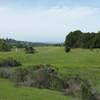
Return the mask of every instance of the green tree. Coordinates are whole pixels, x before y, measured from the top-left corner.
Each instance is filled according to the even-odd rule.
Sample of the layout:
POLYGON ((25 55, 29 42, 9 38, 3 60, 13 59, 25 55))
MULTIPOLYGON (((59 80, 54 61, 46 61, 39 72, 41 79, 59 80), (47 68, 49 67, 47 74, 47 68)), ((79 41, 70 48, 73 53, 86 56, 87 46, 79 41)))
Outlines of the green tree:
POLYGON ((11 46, 5 41, 6 40, 0 39, 0 51, 2 52, 6 52, 11 50, 11 46))
POLYGON ((67 53, 71 51, 71 48, 67 45, 65 45, 65 52, 67 53))
POLYGON ((80 30, 75 30, 77 31, 71 32, 66 36, 65 43, 65 45, 67 45, 72 48, 80 47, 80 37, 82 33, 80 30))
POLYGON ((79 31, 81 30, 75 30, 77 31, 70 32, 66 37, 65 42, 65 46, 68 46, 72 48, 83 48, 93 50, 95 48, 100 48, 100 31, 96 33, 92 32, 93 33, 88 32, 86 33, 79 31))
POLYGON ((29 54, 34 53, 35 53, 35 49, 31 46, 26 46, 25 48, 25 52, 27 53, 31 53, 29 54))

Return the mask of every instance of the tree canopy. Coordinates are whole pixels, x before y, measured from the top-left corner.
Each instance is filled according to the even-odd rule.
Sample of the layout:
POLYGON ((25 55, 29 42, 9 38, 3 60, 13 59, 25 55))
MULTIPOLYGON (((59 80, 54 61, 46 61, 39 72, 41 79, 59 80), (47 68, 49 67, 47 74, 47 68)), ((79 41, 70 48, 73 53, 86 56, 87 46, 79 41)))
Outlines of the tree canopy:
POLYGON ((95 33, 93 32, 89 32, 85 33, 80 31, 81 30, 78 30, 71 32, 66 36, 65 43, 65 47, 67 45, 72 48, 88 48, 86 49, 95 48, 100 48, 100 32, 95 33))
POLYGON ((11 45, 8 44, 4 39, 0 39, 0 51, 2 52, 6 52, 11 50, 11 45))

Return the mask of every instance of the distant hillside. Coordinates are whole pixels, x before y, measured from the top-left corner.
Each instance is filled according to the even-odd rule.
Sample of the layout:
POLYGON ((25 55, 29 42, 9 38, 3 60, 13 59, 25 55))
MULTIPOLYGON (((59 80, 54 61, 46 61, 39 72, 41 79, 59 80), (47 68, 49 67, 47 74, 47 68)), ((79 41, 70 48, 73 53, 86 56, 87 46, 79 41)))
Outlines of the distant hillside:
POLYGON ((12 39, 6 39, 6 42, 14 46, 18 45, 16 46, 21 45, 25 45, 38 46, 44 46, 49 45, 51 44, 38 42, 33 42, 21 41, 16 40, 12 39))
POLYGON ((8 44, 12 46, 17 46, 18 48, 22 47, 21 48, 29 45, 30 46, 63 46, 63 43, 45 43, 39 42, 35 42, 21 41, 13 39, 7 39, 9 38, 5 39, 0 39, 1 40, 3 40, 8 44))

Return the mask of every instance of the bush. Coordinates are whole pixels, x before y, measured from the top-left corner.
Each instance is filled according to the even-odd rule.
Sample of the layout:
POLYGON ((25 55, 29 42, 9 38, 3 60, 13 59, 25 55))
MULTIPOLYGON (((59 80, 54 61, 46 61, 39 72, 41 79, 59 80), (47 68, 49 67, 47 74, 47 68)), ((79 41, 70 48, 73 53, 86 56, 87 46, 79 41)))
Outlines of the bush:
POLYGON ((18 61, 12 58, 8 58, 6 59, 2 59, 0 62, 0 67, 14 67, 21 66, 21 63, 18 61))
POLYGON ((69 76, 63 80, 68 82, 66 83, 67 87, 65 87, 64 91, 64 95, 68 95, 75 96, 79 95, 79 94, 81 90, 81 83, 82 81, 78 74, 76 74, 73 76, 74 75, 69 76))
POLYGON ((20 82, 23 82, 27 80, 27 76, 28 72, 27 69, 23 68, 17 68, 14 73, 13 78, 14 81, 16 86, 20 86, 18 85, 22 83, 20 82))
POLYGON ((92 93, 92 89, 91 85, 88 81, 84 81, 81 86, 81 96, 82 100, 89 100, 90 97, 92 93))
POLYGON ((47 66, 43 66, 35 71, 34 70, 34 75, 33 79, 34 83, 33 85, 36 87, 41 88, 56 89, 61 89, 62 87, 62 80, 58 77, 58 73, 56 69, 50 65, 45 65, 47 66))
POLYGON ((34 53, 35 53, 35 49, 34 48, 30 46, 26 46, 25 48, 25 52, 29 54, 34 53))
POLYGON ((66 45, 65 48, 65 52, 67 53, 71 51, 71 48, 70 47, 66 45))
POLYGON ((13 75, 13 73, 11 69, 7 68, 0 68, 0 78, 4 78, 11 79, 13 75))
POLYGON ((11 51, 11 47, 12 49, 11 45, 8 44, 5 40, 1 39, 0 40, 0 52, 6 52, 11 51))
POLYGON ((85 80, 80 78, 78 74, 73 75, 69 76, 63 77, 59 73, 58 69, 57 69, 51 65, 37 65, 35 66, 24 68, 19 67, 14 70, 16 71, 12 72, 12 71, 5 68, 2 69, 4 70, 0 70, 0 77, 11 79, 15 82, 15 86, 21 86, 34 87, 38 88, 51 89, 61 91, 63 90, 64 94, 67 95, 73 96, 76 97, 81 97, 82 100, 99 100, 100 98, 100 94, 95 92, 94 91, 92 86, 89 81, 85 80))
POLYGON ((16 84, 19 84, 25 86, 30 86, 40 88, 44 88, 53 89, 60 90, 62 89, 64 84, 63 85, 63 81, 58 75, 57 69, 56 69, 50 65, 37 65, 39 66, 35 66, 28 68, 25 69, 21 68, 16 69, 14 77, 16 84))

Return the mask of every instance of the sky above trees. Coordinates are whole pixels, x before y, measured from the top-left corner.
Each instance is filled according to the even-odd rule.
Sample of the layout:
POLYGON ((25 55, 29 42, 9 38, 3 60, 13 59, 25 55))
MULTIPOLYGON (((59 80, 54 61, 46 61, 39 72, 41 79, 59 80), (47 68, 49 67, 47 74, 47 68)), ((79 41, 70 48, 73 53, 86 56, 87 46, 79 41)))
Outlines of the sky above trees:
POLYGON ((19 40, 31 41, 46 42, 63 42, 65 38, 66 34, 67 34, 71 31, 78 30, 80 29, 84 32, 90 31, 89 32, 95 31, 94 32, 100 31, 100 10, 99 3, 100 5, 100 0, 0 0, 0 37, 4 37, 13 38, 19 40))

